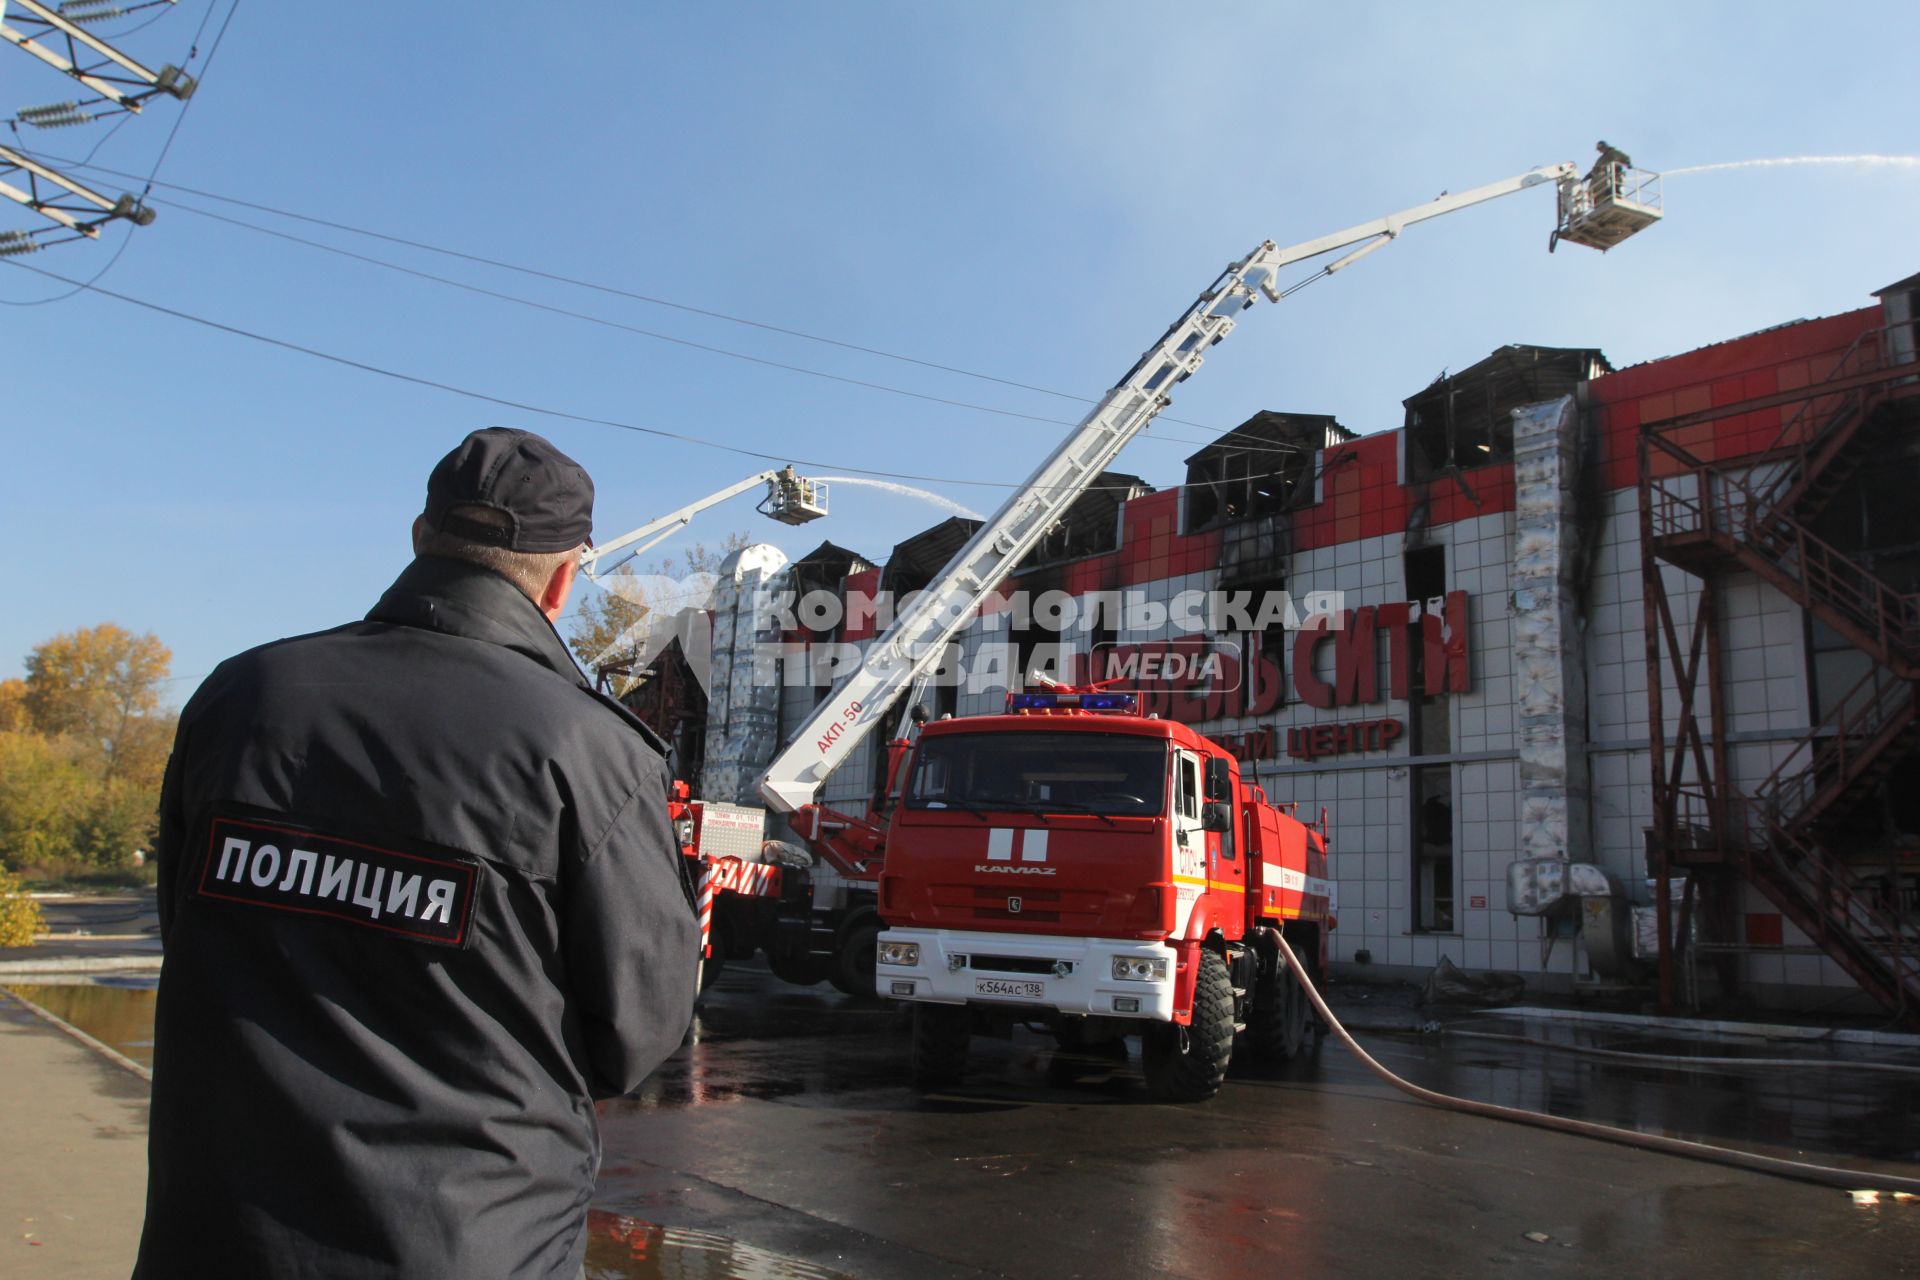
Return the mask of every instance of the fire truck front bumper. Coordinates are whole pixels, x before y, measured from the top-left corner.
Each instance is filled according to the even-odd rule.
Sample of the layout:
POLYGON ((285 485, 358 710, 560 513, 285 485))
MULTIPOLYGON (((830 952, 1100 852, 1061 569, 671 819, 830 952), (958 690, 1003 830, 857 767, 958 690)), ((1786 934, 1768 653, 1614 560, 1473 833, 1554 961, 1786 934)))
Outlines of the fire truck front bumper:
POLYGON ((1082 1015, 1173 1020, 1176 953, 1164 943, 1104 938, 1080 938, 920 929, 888 929, 879 936, 876 975, 878 993, 889 998, 949 1004, 986 1003, 1082 1015))

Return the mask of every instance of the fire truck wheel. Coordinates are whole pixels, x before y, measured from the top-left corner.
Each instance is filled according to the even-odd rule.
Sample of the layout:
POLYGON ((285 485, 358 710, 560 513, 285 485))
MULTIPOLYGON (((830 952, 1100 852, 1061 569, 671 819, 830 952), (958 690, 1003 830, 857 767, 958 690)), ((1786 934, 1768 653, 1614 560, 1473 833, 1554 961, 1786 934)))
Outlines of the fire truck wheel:
POLYGON ((1260 973, 1248 1019, 1248 1039, 1256 1061, 1269 1066, 1288 1061, 1299 1054, 1306 1040, 1309 1006, 1305 994, 1277 951, 1266 950, 1261 958, 1260 973))
POLYGON ((768 966, 774 976, 784 982, 799 986, 814 986, 828 976, 825 967, 827 962, 804 951, 793 949, 774 949, 767 952, 768 966))
POLYGON ((877 998, 876 975, 877 943, 880 927, 877 920, 857 925, 849 930, 834 957, 832 970, 828 976, 832 985, 846 995, 863 998, 877 998))
POLYGON ((1215 1095, 1224 1079, 1231 1056, 1235 1029, 1233 989, 1224 961, 1212 951, 1202 951, 1196 982, 1191 1026, 1170 1023, 1151 1023, 1143 1035, 1143 1063, 1149 1092, 1156 1101, 1181 1103, 1205 1101, 1215 1095))
POLYGON ((914 1087, 921 1090, 934 1090, 958 1085, 964 1076, 969 1054, 970 1025, 968 1012, 964 1006, 916 1004, 914 1008, 911 1062, 911 1076, 914 1087))

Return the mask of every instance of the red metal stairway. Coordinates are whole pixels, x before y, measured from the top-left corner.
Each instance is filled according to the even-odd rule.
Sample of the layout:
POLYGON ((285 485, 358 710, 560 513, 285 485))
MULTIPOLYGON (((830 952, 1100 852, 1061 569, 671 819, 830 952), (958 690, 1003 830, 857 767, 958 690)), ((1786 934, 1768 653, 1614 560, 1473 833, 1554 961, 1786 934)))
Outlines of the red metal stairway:
MULTIPOLYGON (((1642 426, 1642 503, 1648 590, 1649 682, 1656 741, 1656 839, 1667 865, 1728 866, 1751 884, 1865 989, 1914 1028, 1920 1028, 1920 918, 1905 910, 1900 896, 1866 893, 1841 831, 1844 823, 1878 795, 1893 768, 1920 744, 1920 596, 1900 592, 1808 527, 1901 427, 1913 424, 1920 364, 1894 364, 1889 330, 1863 332, 1818 384, 1642 426), (1712 672, 1719 648, 1703 682, 1697 637, 1691 658, 1682 658, 1655 560, 1667 561, 1706 581, 1730 570, 1748 569, 1821 620, 1872 661, 1874 666, 1783 758, 1749 797, 1727 779, 1726 720, 1712 672), (1771 448, 1724 461, 1704 459, 1677 441, 1687 429, 1710 420, 1795 402, 1771 448), (1680 699, 1679 729, 1667 759, 1656 614, 1661 611, 1680 699), (1696 697, 1706 701, 1712 741, 1702 737, 1696 697)), ((1717 626, 1709 603, 1703 616, 1717 626)))

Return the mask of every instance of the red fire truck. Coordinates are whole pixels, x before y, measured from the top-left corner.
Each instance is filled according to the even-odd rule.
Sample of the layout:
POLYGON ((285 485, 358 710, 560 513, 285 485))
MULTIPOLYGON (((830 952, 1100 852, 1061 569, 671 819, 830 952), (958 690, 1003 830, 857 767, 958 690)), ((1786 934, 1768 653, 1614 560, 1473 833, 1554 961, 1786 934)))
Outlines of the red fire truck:
POLYGON ((779 851, 763 838, 764 814, 760 809, 691 799, 687 782, 675 781, 668 809, 678 843, 696 885, 701 941, 700 986, 703 991, 720 972, 728 958, 751 955, 759 937, 771 936, 784 889, 783 866, 769 857, 779 851))
POLYGON ((822 701, 768 766, 759 793, 803 843, 812 868, 787 874, 776 931, 760 943, 777 975, 806 983, 830 976, 842 990, 895 992, 920 1004, 916 1074, 928 1084, 957 1074, 970 1027, 1007 1011, 1054 1009, 1074 1033, 1110 1033, 1124 1018, 1144 1019, 1152 1077, 1162 1095, 1203 1097, 1216 1088, 1233 1028, 1246 1021, 1250 1038, 1277 1053, 1296 1040, 1305 1009, 1284 1007, 1291 985, 1272 976, 1271 935, 1282 927, 1315 932, 1297 951, 1318 956, 1325 917, 1325 839, 1241 781, 1229 751, 1180 727, 1100 703, 1124 695, 1062 690, 1034 697, 1082 700, 1015 705, 1007 715, 929 725, 899 805, 905 740, 889 742, 888 782, 858 815, 819 804, 821 785, 877 727, 897 716, 978 608, 1128 443, 1139 435, 1259 298, 1277 303, 1301 285, 1282 285, 1281 271, 1345 249, 1316 273, 1331 275, 1398 238, 1413 224, 1539 186, 1559 192, 1558 240, 1604 249, 1660 219, 1657 174, 1597 184, 1565 161, 1281 249, 1269 240, 1225 268, 869 647, 861 666, 822 701), (1006 769, 1036 736, 1093 751, 1127 743, 1165 763, 1165 778, 1126 777, 1131 788, 1097 802, 1086 795, 1095 777, 1047 779, 1036 762, 1021 794, 994 799, 968 788, 943 801, 934 792, 944 752, 968 749, 967 768, 1006 769), (941 951, 964 920, 990 923, 983 936, 1055 940, 1055 951, 941 951), (986 972, 981 957, 1044 965, 1044 972, 986 972), (900 973, 914 946, 938 961, 933 974, 900 973), (894 962, 875 966, 884 921, 896 927, 886 934, 894 962), (1204 783, 1178 791, 1190 762, 1204 783))
POLYGON ((1007 1034, 1016 1023, 1046 1023, 1065 1044, 1092 1045, 1139 1033, 1149 1091, 1166 1101, 1201 1101, 1217 1092, 1238 1042, 1260 1062, 1283 1061, 1300 1051, 1309 1018, 1304 994, 1286 971, 1274 938, 1280 934, 1317 975, 1333 919, 1324 816, 1312 827, 1241 779, 1233 756, 1181 723, 1143 716, 1132 693, 1064 687, 1009 696, 1007 714, 936 722, 923 728, 889 828, 879 907, 888 927, 877 940, 879 993, 914 1003, 913 1078, 923 1088, 943 1087, 961 1079, 973 1034, 1007 1034))

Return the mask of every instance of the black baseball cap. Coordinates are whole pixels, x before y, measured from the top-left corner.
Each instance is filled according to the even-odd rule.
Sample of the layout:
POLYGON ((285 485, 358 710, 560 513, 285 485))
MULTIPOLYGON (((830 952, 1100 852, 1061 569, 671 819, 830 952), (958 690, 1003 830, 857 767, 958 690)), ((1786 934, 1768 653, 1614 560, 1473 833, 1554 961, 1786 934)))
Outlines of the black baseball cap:
POLYGON ((570 550, 588 542, 591 531, 594 488, 587 471, 540 435, 519 429, 490 427, 472 432, 436 465, 428 479, 424 517, 432 528, 469 540, 523 552, 556 552, 570 550), (466 518, 451 509, 474 504, 505 514, 509 525, 503 528, 466 518))

